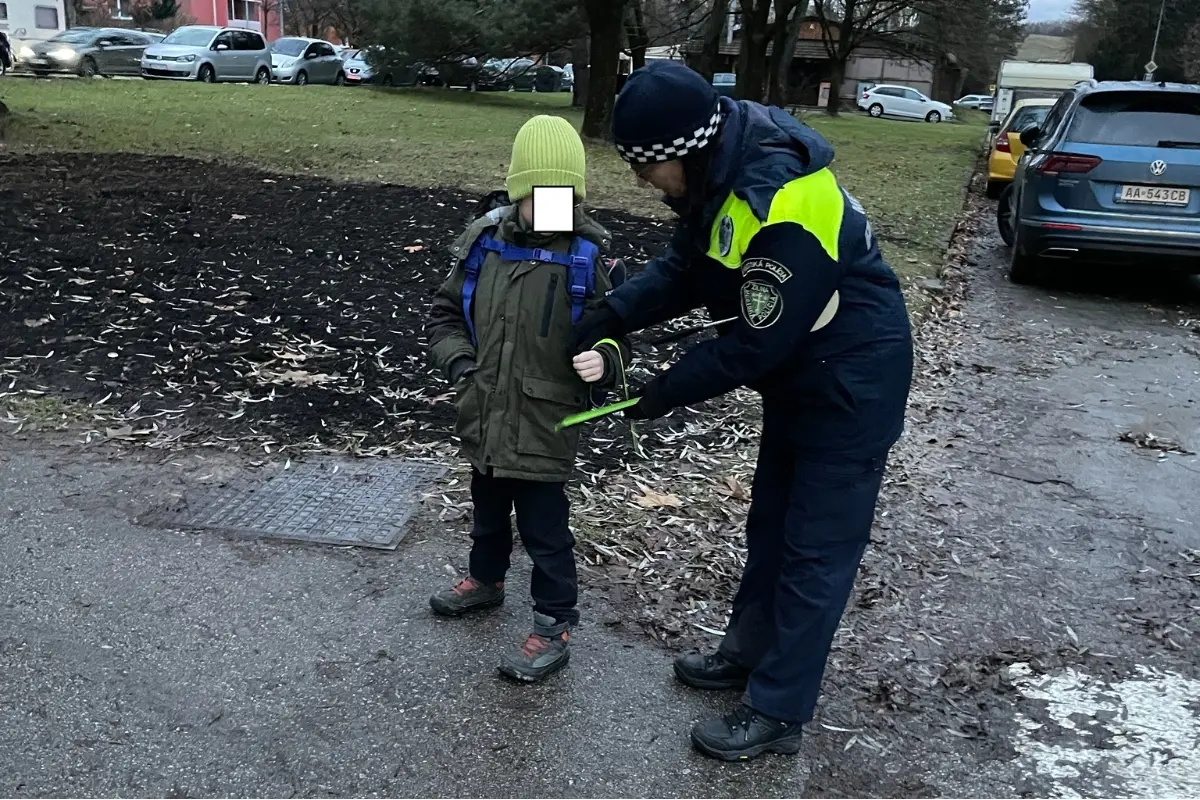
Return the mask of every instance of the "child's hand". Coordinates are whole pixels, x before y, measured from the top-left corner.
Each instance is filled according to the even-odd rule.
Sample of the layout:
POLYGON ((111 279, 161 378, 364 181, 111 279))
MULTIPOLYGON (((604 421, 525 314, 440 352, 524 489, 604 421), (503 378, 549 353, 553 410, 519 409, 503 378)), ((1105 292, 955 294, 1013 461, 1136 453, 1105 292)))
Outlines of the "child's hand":
POLYGON ((577 373, 584 382, 591 383, 599 381, 603 376, 605 369, 605 363, 602 355, 597 350, 587 350, 573 357, 573 365, 577 373))

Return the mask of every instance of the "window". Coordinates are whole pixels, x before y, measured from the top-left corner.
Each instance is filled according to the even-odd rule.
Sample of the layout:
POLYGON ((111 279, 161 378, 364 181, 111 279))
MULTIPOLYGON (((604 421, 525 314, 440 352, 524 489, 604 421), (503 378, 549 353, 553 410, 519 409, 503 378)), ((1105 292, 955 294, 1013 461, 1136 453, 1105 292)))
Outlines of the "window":
POLYGON ((333 47, 329 44, 323 42, 318 44, 317 54, 323 57, 336 56, 337 54, 333 47))
POLYGON ((904 97, 909 100, 914 101, 923 101, 924 99, 923 95, 916 91, 911 89, 904 89, 904 97))
POLYGON ((1073 92, 1066 92, 1055 104, 1048 113, 1044 121, 1039 127, 1039 143, 1049 141, 1065 116, 1067 109, 1073 101, 1074 97, 1073 92))
POLYGON ((1037 125, 1041 125, 1045 120, 1050 110, 1050 106, 1026 106, 1019 109, 1010 120, 1005 130, 1019 133, 1028 128, 1037 125))
POLYGON ((114 6, 111 15, 115 19, 129 20, 133 19, 130 13, 132 6, 132 0, 119 0, 115 0, 114 6))
POLYGON ((1152 91, 1114 91, 1089 95, 1082 100, 1071 122, 1068 137, 1073 142, 1133 146, 1158 147, 1160 142, 1167 141, 1200 144, 1200 95, 1180 92, 1152 91))
POLYGON ((162 40, 162 44, 170 44, 193 47, 204 47, 209 45, 217 31, 208 27, 185 26, 175 30, 162 40))
POLYGON ((245 28, 258 30, 262 16, 260 3, 255 0, 227 0, 227 6, 228 18, 230 27, 245 28))
POLYGON ((278 54, 290 57, 299 57, 304 52, 305 44, 304 40, 295 38, 281 38, 271 44, 271 50, 278 54))
POLYGON ((46 6, 36 6, 34 10, 35 12, 35 27, 44 30, 56 30, 60 29, 59 20, 58 8, 46 6))
POLYGON ((876 89, 874 93, 890 97, 903 97, 903 90, 895 87, 882 87, 876 89))
POLYGON ((8 15, 7 3, 0 2, 0 21, 7 21, 8 15))
POLYGON ((251 31, 233 31, 234 49, 241 51, 253 51, 266 49, 266 46, 260 35, 251 31))
POLYGON ((224 46, 230 49, 234 49, 233 36, 231 32, 222 32, 213 42, 212 48, 215 49, 219 46, 224 46))

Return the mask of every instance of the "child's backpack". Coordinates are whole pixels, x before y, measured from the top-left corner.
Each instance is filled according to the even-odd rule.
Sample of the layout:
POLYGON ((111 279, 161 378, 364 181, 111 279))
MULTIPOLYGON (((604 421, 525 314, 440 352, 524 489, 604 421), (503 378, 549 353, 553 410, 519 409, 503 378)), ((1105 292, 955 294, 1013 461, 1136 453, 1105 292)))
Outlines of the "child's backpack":
MULTIPOLYGON (((481 200, 479 210, 490 205, 485 214, 491 223, 470 247, 463 266, 465 274, 462 295, 462 305, 464 318, 472 344, 477 345, 471 309, 481 269, 489 252, 497 252, 503 261, 538 261, 558 264, 567 267, 567 285, 570 296, 572 323, 577 323, 581 317, 586 303, 595 294, 595 262, 600 253, 598 247, 588 239, 576 236, 568 253, 562 254, 539 248, 526 248, 495 240, 491 234, 510 206, 497 204, 501 197, 507 201, 506 193, 492 192, 481 200)), ((626 274, 624 264, 619 260, 610 260, 606 266, 613 289, 625 281, 626 274)))

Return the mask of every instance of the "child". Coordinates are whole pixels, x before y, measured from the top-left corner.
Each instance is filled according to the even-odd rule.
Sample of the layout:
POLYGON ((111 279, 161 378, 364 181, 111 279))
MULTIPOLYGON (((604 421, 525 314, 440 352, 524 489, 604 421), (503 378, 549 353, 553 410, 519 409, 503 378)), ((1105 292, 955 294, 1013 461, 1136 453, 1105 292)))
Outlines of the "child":
POLYGON ((570 266, 572 254, 596 256, 609 248, 609 234, 578 207, 585 194, 585 152, 578 134, 564 118, 537 115, 522 127, 514 141, 506 187, 511 205, 499 207, 472 223, 451 249, 456 266, 433 300, 428 332, 433 360, 455 387, 458 417, 455 431, 473 468, 471 487, 474 515, 468 577, 430 598, 434 613, 451 617, 501 604, 513 543, 510 516, 515 506, 518 530, 532 562, 533 630, 521 647, 503 655, 499 671, 517 680, 536 681, 568 664, 570 629, 578 623, 576 570, 565 483, 573 469, 580 428, 555 429, 564 416, 586 409, 592 386, 613 386, 629 354, 625 344, 602 343, 572 359, 569 352, 572 324, 587 304, 598 303, 612 286, 601 257, 570 266), (574 234, 534 233, 533 189, 540 186, 574 187, 574 234), (588 298, 579 290, 581 273, 595 281, 588 298))

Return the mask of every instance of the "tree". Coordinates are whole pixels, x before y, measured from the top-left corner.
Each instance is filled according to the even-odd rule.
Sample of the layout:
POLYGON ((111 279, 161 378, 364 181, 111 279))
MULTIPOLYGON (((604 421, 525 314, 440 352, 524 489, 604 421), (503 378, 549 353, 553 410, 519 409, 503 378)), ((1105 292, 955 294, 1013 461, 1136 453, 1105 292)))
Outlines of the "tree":
POLYGON ((617 89, 618 69, 625 12, 628 0, 580 0, 589 31, 590 47, 590 58, 582 135, 591 138, 609 138, 611 114, 617 89))
POLYGON ((703 42, 700 57, 696 67, 697 71, 707 79, 711 81, 716 71, 716 63, 718 58, 721 38, 725 31, 729 20, 729 10, 730 0, 711 0, 712 4, 704 27, 703 42))
POLYGON ((822 29, 822 37, 830 62, 831 92, 828 113, 835 116, 839 113, 839 96, 849 59, 854 52, 866 42, 886 38, 880 34, 887 28, 886 23, 898 15, 909 12, 912 4, 909 0, 813 0, 812 11, 822 29))
POLYGON ((775 27, 772 37, 772 50, 768 75, 767 104, 783 107, 787 104, 791 67, 797 43, 808 5, 808 0, 776 0, 775 13, 775 27))
POLYGON ((631 0, 626 21, 626 34, 629 44, 629 52, 634 70, 645 66, 646 54, 650 41, 643 6, 643 0, 631 0))
POLYGON ((1200 83, 1200 22, 1196 22, 1191 28, 1185 40, 1182 52, 1182 60, 1185 77, 1189 82, 1200 83))
POLYGON ((741 12, 741 42, 737 70, 737 84, 735 90, 738 97, 750 100, 761 101, 764 97, 764 90, 767 74, 767 51, 772 35, 771 15, 773 0, 739 0, 738 4, 741 12))
POLYGON ((1077 43, 1077 55, 1093 65, 1098 79, 1141 79, 1145 64, 1151 57, 1160 8, 1162 12, 1162 26, 1154 59, 1159 67, 1155 74, 1156 79, 1176 81, 1185 79, 1187 43, 1192 28, 1200 23, 1200 3, 1189 0, 1097 0, 1077 0, 1076 13, 1080 20, 1080 34, 1077 43))

